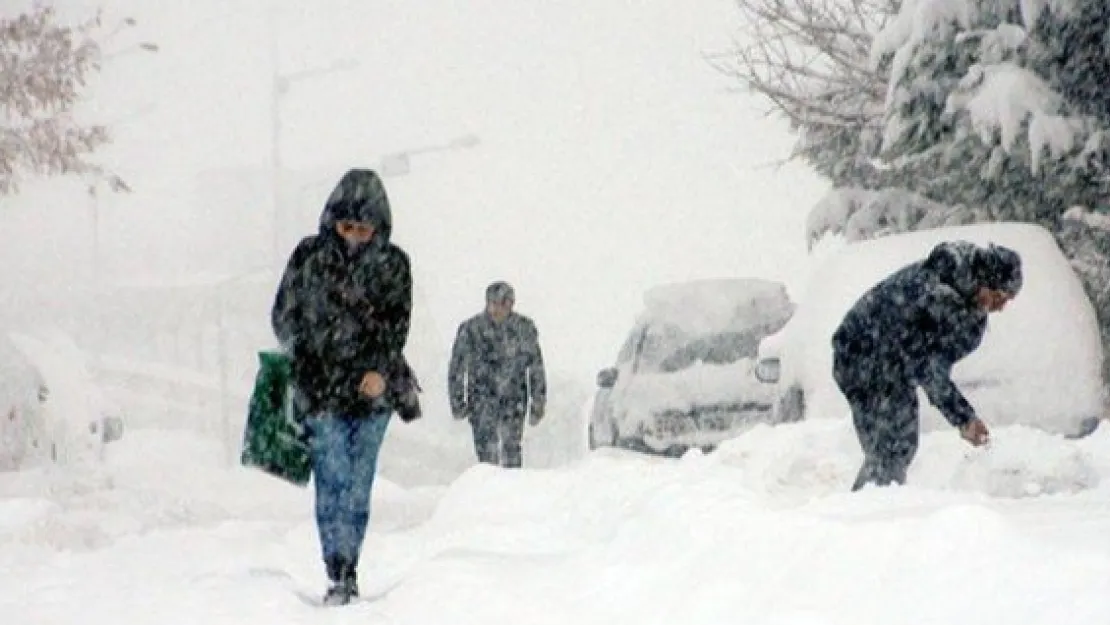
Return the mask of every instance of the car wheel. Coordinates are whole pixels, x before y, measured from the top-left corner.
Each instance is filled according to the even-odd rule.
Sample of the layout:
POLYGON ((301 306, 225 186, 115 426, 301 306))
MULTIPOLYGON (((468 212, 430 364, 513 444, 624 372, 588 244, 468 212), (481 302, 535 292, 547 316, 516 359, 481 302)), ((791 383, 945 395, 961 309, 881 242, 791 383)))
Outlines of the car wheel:
POLYGON ((618 437, 615 425, 610 421, 607 428, 609 435, 607 439, 598 438, 601 434, 595 427, 593 423, 589 424, 588 431, 588 439, 590 451, 603 447, 618 447, 618 437))
POLYGON ((122 439, 124 432, 124 424, 121 418, 114 416, 107 416, 103 418, 102 439, 103 443, 111 443, 122 439))
POLYGON ((609 439, 606 445, 613 447, 618 447, 620 440, 619 435, 619 431, 615 422, 611 420, 608 422, 609 427, 609 439))
POLYGON ((803 421, 805 414, 805 401, 804 390, 797 386, 791 386, 782 396, 779 401, 778 414, 779 414, 778 423, 791 423, 803 421))

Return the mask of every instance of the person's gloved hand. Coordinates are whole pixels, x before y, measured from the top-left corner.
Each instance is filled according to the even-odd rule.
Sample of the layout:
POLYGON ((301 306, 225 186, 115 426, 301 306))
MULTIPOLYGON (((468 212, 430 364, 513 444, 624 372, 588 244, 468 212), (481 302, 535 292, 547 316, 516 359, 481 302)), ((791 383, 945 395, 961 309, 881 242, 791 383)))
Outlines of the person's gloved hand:
POLYGON ((533 404, 531 407, 531 413, 529 419, 529 425, 535 426, 543 419, 544 415, 544 406, 537 404, 533 404))
POLYGON ((971 444, 978 447, 988 443, 990 439, 990 433, 983 421, 976 417, 971 419, 967 424, 960 428, 960 436, 971 444))

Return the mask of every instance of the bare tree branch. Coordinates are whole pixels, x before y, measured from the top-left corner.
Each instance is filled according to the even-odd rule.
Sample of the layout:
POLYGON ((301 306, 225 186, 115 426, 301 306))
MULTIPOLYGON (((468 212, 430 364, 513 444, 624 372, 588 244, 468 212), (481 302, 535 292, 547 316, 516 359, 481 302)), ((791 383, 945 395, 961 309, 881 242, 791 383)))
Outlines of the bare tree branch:
MULTIPOLYGON (((124 181, 91 160, 92 155, 110 140, 109 130, 103 126, 78 123, 72 114, 92 76, 100 69, 101 51, 98 38, 104 25, 100 13, 81 23, 69 25, 59 23, 54 8, 36 3, 28 12, 11 17, 0 17, 0 196, 17 192, 23 176, 77 175, 88 179, 91 190, 101 183, 118 192, 129 189, 124 181)), ((134 21, 125 19, 117 29, 129 27, 134 21)))
POLYGON ((799 142, 791 157, 808 159, 823 173, 845 169, 827 160, 856 161, 866 168, 871 166, 859 151, 864 149, 861 132, 879 132, 885 109, 886 75, 871 66, 870 51, 874 33, 897 14, 901 0, 736 0, 742 25, 731 50, 708 59, 709 63, 723 73, 735 79, 744 89, 765 99, 769 105, 768 112, 782 115, 799 134, 799 142))

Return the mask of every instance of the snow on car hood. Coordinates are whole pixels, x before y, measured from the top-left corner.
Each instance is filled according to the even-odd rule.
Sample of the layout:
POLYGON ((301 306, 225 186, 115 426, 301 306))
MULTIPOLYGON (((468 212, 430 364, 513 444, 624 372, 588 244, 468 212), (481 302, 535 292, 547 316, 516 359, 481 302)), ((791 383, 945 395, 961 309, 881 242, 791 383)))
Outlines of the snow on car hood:
POLYGON ((630 418, 644 418, 667 410, 690 411, 697 407, 720 405, 755 403, 770 405, 774 395, 771 385, 762 384, 753 376, 754 359, 743 359, 737 362, 723 365, 698 363, 676 372, 664 373, 637 373, 626 386, 621 404, 626 407, 630 418))

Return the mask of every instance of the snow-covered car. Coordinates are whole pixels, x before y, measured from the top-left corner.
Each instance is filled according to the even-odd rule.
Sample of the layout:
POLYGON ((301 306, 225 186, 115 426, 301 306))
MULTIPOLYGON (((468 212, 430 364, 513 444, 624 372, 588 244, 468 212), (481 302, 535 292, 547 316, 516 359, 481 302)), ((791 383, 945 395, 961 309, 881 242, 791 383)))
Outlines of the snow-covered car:
POLYGON ((37 409, 29 415, 24 432, 24 447, 35 452, 25 455, 25 462, 36 459, 59 464, 101 459, 105 445, 122 438, 124 425, 120 408, 106 396, 94 382, 86 355, 67 335, 52 331, 47 338, 12 331, 7 336, 22 358, 33 371, 38 384, 36 392, 37 409))
MULTIPOLYGON (((965 240, 980 244, 996 243, 1016 250, 1022 257, 1025 280, 1022 292, 1001 313, 992 314, 980 348, 954 366, 951 377, 988 425, 1024 425, 1071 437, 1088 433, 1104 410, 1105 395, 1101 380, 1101 342, 1095 312, 1079 280, 1049 232, 1036 225, 1017 223, 993 223, 950 227, 894 235, 848 244, 822 258, 809 280, 793 318, 780 332, 763 340, 756 375, 778 391, 777 419, 783 421, 817 418, 849 418, 850 408, 833 380, 831 337, 846 312, 868 288, 905 265, 925 257, 939 241, 965 240)), ((923 432, 947 427, 947 423, 919 390, 923 432)))
POLYGON ((793 305, 783 284, 754 277, 697 281, 660 285, 644 293, 644 307, 618 354, 615 366, 600 371, 588 426, 589 448, 610 446, 677 456, 694 447, 709 451, 723 441, 772 418, 773 391, 754 377, 757 349, 762 338, 781 329, 793 313, 793 305))
POLYGON ((39 429, 43 422, 42 413, 47 391, 45 381, 33 364, 16 346, 6 334, 0 333, 0 471, 17 470, 32 461, 36 454, 36 444, 39 439, 39 429))

